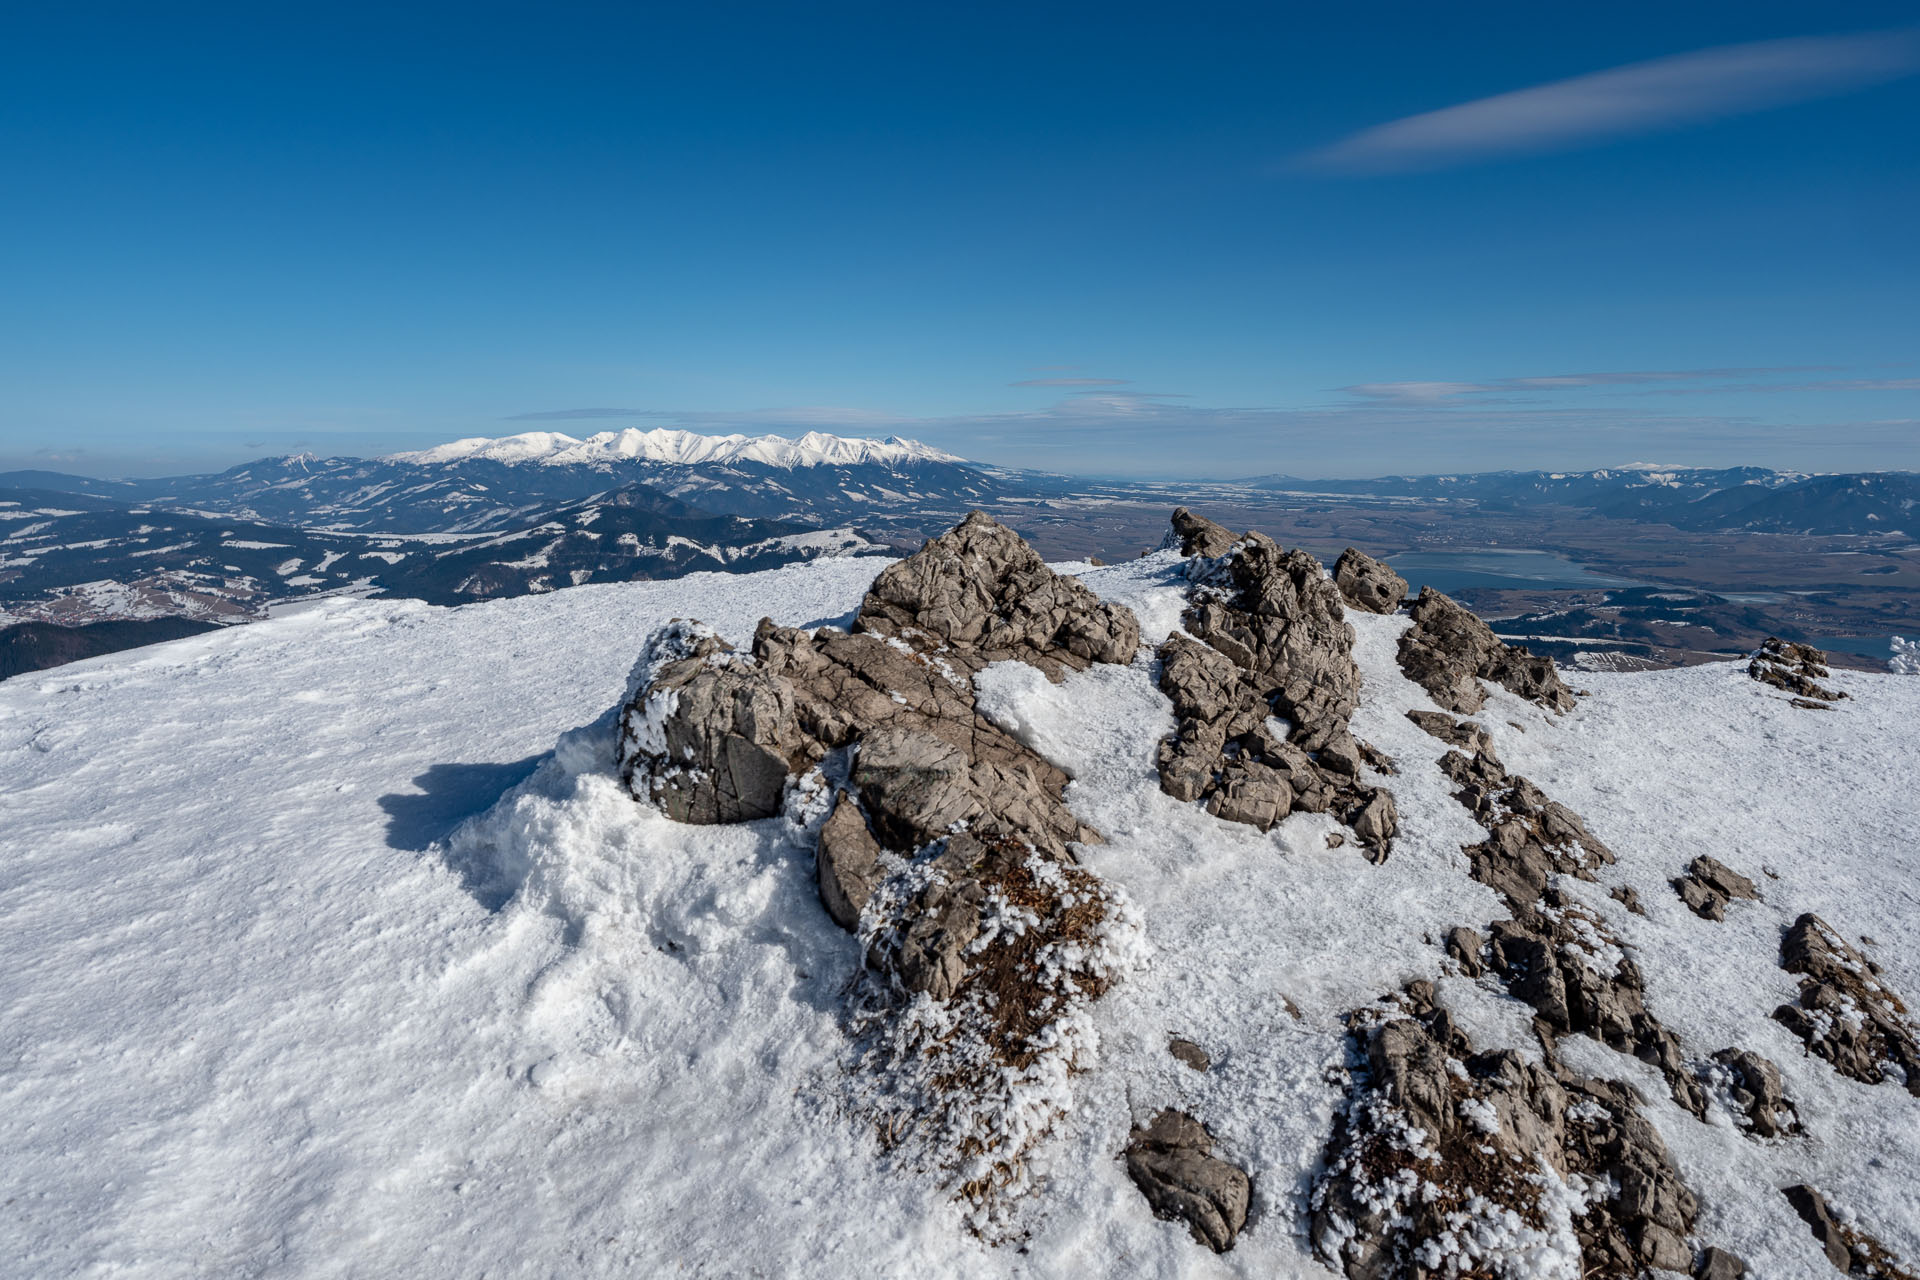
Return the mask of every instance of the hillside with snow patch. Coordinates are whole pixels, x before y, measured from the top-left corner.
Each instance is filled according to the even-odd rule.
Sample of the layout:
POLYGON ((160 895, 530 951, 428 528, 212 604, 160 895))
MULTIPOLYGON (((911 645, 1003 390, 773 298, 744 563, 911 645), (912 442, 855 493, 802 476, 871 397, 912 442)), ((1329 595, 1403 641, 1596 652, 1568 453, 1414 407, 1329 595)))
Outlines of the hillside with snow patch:
MULTIPOLYGON (((1338 718, 1367 753, 1348 773, 1338 735, 1321 735, 1288 795, 1326 794, 1327 810, 1281 809, 1271 828, 1225 818, 1258 797, 1245 787, 1197 801, 1171 795, 1162 743, 1182 727, 1156 649, 1194 620, 1195 562, 1169 550, 1119 567, 1059 566, 1138 623, 1138 652, 1079 664, 1044 654, 983 659, 962 690, 979 715, 1065 776, 1064 807, 1099 839, 1073 843, 1078 865, 1124 902, 1133 932, 1105 993, 1076 1012, 1074 1069, 1047 1087, 1061 1108, 1023 1155, 1021 1192, 984 1231, 944 1168, 875 1129, 873 1103, 889 1082, 864 1063, 847 994, 868 969, 874 932, 846 933, 823 908, 816 865, 821 806, 795 785, 772 815, 718 826, 679 822, 635 793, 618 714, 647 637, 674 618, 698 618, 744 653, 763 614, 790 628, 847 627, 866 603, 878 560, 830 560, 758 574, 604 586, 459 608, 336 599, 286 618, 87 663, 0 687, 0 748, 11 762, 0 833, 4 1170, 0 1250, 25 1273, 528 1274, 1329 1275, 1312 1208, 1337 1124, 1361 1085, 1348 1018, 1423 980, 1477 1047, 1544 1061, 1534 1007, 1447 951, 1450 930, 1486 932, 1511 910, 1464 852, 1490 836, 1440 765, 1448 747, 1406 714, 1452 712, 1508 768, 1575 813, 1614 860, 1553 883, 1644 975, 1645 1006, 1710 1084, 1709 1054, 1738 1045, 1773 1061, 1804 1131, 1760 1140, 1711 1089, 1696 1115, 1658 1066, 1573 1033, 1550 1050, 1569 1071, 1630 1086, 1699 1205, 1686 1244, 1735 1251, 1756 1277, 1837 1274, 1779 1188, 1808 1182, 1897 1254, 1920 1258, 1920 1102, 1899 1084, 1842 1077, 1771 1014, 1800 990, 1780 961, 1787 927, 1813 911, 1873 957, 1893 992, 1920 994, 1913 771, 1920 681, 1836 671, 1820 687, 1849 696, 1816 712, 1734 665, 1581 677, 1564 713, 1484 676, 1477 710, 1407 677, 1405 637, 1446 622, 1346 608, 1358 694, 1338 718), (1150 1209, 1122 1159, 1140 1126, 1169 1108, 1198 1117, 1252 1192, 1231 1251, 1217 1254, 1150 1209), (1703 853, 1752 877, 1761 895, 1703 919, 1670 886, 1703 853), (1396 813, 1386 848, 1365 845, 1352 821, 1382 792, 1396 813), (1204 1050, 1205 1072, 1168 1052, 1173 1038, 1204 1050)), ((1533 1274, 1567 1273, 1566 1233, 1532 1256, 1533 1274)), ((1287 735, 1304 732, 1313 699, 1301 696, 1287 735)), ((1539 672, 1501 672, 1537 692, 1539 672)))

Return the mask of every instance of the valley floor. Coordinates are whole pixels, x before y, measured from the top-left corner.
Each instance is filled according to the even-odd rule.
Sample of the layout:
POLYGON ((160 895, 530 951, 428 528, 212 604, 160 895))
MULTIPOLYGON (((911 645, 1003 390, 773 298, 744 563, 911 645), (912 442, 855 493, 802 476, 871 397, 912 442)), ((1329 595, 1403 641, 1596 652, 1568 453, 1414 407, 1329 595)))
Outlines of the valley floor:
MULTIPOLYGON (((762 614, 806 626, 847 616, 881 564, 870 559, 568 591, 452 609, 380 600, 331 599, 298 614, 14 679, 0 694, 0 1261, 0 1273, 28 1276, 1007 1275, 1326 1276, 1305 1242, 1307 1190, 1344 1091, 1343 1012, 1429 977, 1482 1047, 1527 1045, 1530 1010, 1444 962, 1442 935, 1506 914, 1459 851, 1482 836, 1434 764, 1445 749, 1403 716, 1429 703, 1392 657, 1404 619, 1354 615, 1366 695, 1353 729, 1396 760, 1401 836, 1383 866, 1327 844, 1330 819, 1298 814, 1266 836, 1162 795, 1151 757, 1172 719, 1149 658, 1049 683, 1031 668, 1002 663, 981 676, 982 707, 1076 776, 1067 801, 1110 839, 1083 858, 1133 899, 1152 947, 1148 963, 1093 1007, 1102 1046, 1008 1244, 983 1245, 928 1175, 889 1164, 850 1108, 841 996, 861 957, 817 903, 811 854, 782 819, 731 827, 684 827, 629 799, 612 774, 610 711, 649 631, 672 617, 697 617, 742 642, 762 614), (1117 1159, 1132 1121, 1177 1104, 1203 1119, 1254 1182, 1252 1218, 1233 1252, 1217 1257, 1150 1213, 1117 1159), (1216 1065, 1201 1075, 1168 1056, 1170 1034, 1205 1045, 1216 1065)), ((1563 718, 1497 691, 1481 716, 1504 762, 1579 813, 1620 858, 1595 885, 1569 885, 1638 954, 1650 1007, 1694 1057, 1747 1046, 1778 1062, 1811 1136, 1767 1145, 1677 1109, 1652 1068, 1591 1043, 1562 1045, 1581 1071, 1633 1081, 1703 1205, 1697 1239, 1742 1253, 1756 1278, 1836 1275, 1776 1187, 1809 1180, 1909 1260, 1920 1259, 1920 1097, 1840 1078, 1767 1015, 1795 989, 1778 962, 1782 928, 1808 910, 1869 946, 1896 992, 1920 1000, 1920 679, 1835 671, 1850 698, 1830 712, 1803 712, 1727 663, 1577 678, 1591 694, 1563 718), (1667 883, 1703 852, 1753 876, 1765 896, 1714 924, 1689 914, 1667 883), (1648 915, 1630 915, 1605 890, 1634 885, 1648 915)), ((1177 566, 1163 553, 1111 568, 1067 567, 1138 613, 1150 643, 1179 623, 1177 566)))

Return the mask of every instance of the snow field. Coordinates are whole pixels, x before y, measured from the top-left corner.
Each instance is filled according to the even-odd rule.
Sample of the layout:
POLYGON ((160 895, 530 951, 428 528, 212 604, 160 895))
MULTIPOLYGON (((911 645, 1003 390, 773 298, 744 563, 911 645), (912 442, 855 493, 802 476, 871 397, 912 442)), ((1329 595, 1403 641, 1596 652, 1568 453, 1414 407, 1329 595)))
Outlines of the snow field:
MULTIPOLYGON (((1459 851, 1482 836, 1433 764, 1447 749, 1403 717, 1429 702, 1393 662, 1402 619, 1352 613, 1366 685, 1354 732, 1394 758, 1402 831, 1386 864, 1372 867, 1324 816, 1296 815, 1267 836, 1161 794, 1151 760, 1172 719, 1147 658, 1049 683, 1031 667, 1000 663, 979 677, 982 710, 1075 774, 1068 803, 1110 838, 1082 860, 1127 895, 1145 925, 1147 959, 1092 1008, 1093 1067, 1072 1081, 1076 1107, 1035 1160, 1022 1241, 992 1249, 974 1239, 933 1175, 888 1163, 853 1107, 843 1015, 860 950, 818 907, 807 830, 786 818, 732 827, 684 827, 631 800, 613 775, 611 711, 648 633, 672 617, 697 618, 742 644, 762 613, 802 626, 847 615, 883 561, 823 561, 766 573, 601 587, 460 608, 330 599, 293 616, 83 663, 0 685, 0 940, 0 1201, 0 1273, 26 1275, 1327 1275, 1305 1246, 1304 1199, 1345 1087, 1342 1012, 1428 976, 1481 1048, 1530 1045, 1530 1011, 1492 986, 1447 975, 1439 944, 1447 928, 1505 914, 1459 851), (1255 1181, 1251 1222, 1233 1252, 1217 1258, 1147 1211, 1117 1158, 1131 1124, 1168 1105, 1192 1111, 1255 1181), (1169 1034, 1198 1041, 1215 1061, 1200 1075, 1166 1053, 1169 1034)), ((1560 719, 1497 690, 1480 717, 1507 765, 1577 811, 1621 859, 1575 893, 1638 955, 1651 1007, 1697 1057, 1738 1044, 1776 1060, 1813 1136, 1767 1146, 1679 1111, 1649 1067, 1574 1036, 1562 1048, 1583 1071, 1633 1080, 1703 1203, 1698 1239, 1743 1253, 1757 1278, 1832 1274, 1776 1187, 1810 1179, 1908 1259, 1920 1257, 1920 1099, 1839 1078, 1766 1016, 1794 987, 1777 965, 1779 930, 1814 909, 1850 939, 1866 932, 1893 988, 1920 1000, 1920 881, 1912 837, 1920 682, 1837 671, 1851 698, 1832 713, 1802 712, 1729 666, 1577 678, 1593 695, 1560 719), (1721 925, 1693 918, 1665 882, 1703 851, 1756 878, 1767 901, 1735 904, 1721 925), (1634 917, 1605 895, 1611 883, 1636 885, 1649 917, 1634 917)), ((1136 609, 1151 645, 1179 623, 1183 578, 1166 554, 1082 573, 1089 586, 1136 609)))

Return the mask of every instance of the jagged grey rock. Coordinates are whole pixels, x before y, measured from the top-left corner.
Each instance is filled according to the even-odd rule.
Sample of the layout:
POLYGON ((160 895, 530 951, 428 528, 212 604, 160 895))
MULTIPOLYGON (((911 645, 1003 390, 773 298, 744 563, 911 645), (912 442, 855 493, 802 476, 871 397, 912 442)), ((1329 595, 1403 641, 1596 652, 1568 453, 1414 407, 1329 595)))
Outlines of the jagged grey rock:
POLYGON ((1827 704, 1846 698, 1847 694, 1820 685, 1817 681, 1831 677, 1824 653, 1813 646, 1789 642, 1770 636, 1749 658, 1748 674, 1754 679, 1794 695, 1794 705, 1809 705, 1814 709, 1825 709, 1827 704))
POLYGON ((1575 705, 1575 697, 1560 679, 1551 659, 1533 656, 1523 647, 1503 643, 1482 620, 1443 594, 1425 586, 1410 612, 1415 624, 1402 635, 1397 655, 1404 674, 1423 687, 1441 708, 1468 715, 1483 707, 1486 695, 1478 679, 1491 679, 1522 697, 1564 713, 1575 705))
POLYGON ((1197 560, 1183 635, 1175 634, 1160 648, 1160 686, 1173 703, 1178 728, 1158 749, 1161 788, 1179 800, 1203 800, 1217 817, 1269 829, 1293 811, 1334 812, 1375 859, 1386 856, 1399 821, 1390 792, 1360 781, 1363 765, 1391 768, 1391 762, 1356 743, 1348 724, 1359 697, 1359 671, 1352 658, 1354 632, 1344 617, 1339 593, 1312 555, 1283 549, 1258 532, 1235 536, 1182 508, 1175 514, 1173 542, 1211 560, 1197 560))
POLYGON ((1186 1222, 1196 1241, 1219 1253, 1229 1250, 1245 1224, 1252 1186, 1245 1171, 1212 1155, 1213 1138, 1204 1125, 1186 1113, 1171 1109, 1160 1112, 1146 1127, 1134 1129, 1125 1154, 1128 1173, 1158 1217, 1186 1222))
MULTIPOLYGON (((1353 1075, 1348 1105, 1337 1121, 1310 1198, 1312 1244, 1323 1259, 1355 1280, 1422 1275, 1433 1271, 1430 1250, 1476 1239, 1470 1221, 1477 1216, 1506 1226, 1543 1223, 1541 1183, 1525 1174, 1542 1158, 1562 1177, 1612 1182, 1620 1194, 1594 1199, 1588 1212, 1574 1221, 1585 1274, 1634 1275, 1651 1266, 1687 1268, 1693 1258, 1684 1244, 1699 1207, 1654 1127, 1639 1113, 1637 1096, 1624 1084, 1581 1078, 1552 1059, 1536 1063, 1512 1051, 1478 1053, 1425 982, 1411 983, 1397 1010, 1375 1006, 1355 1011, 1348 1022, 1366 1069, 1353 1075)), ((1457 1259, 1471 1274, 1506 1274, 1483 1257, 1457 1259)))
POLYGON ((1834 1267, 1847 1274, 1881 1280, 1920 1280, 1897 1259, 1882 1242, 1869 1233, 1856 1221, 1835 1214, 1823 1194, 1810 1185, 1802 1184, 1782 1189, 1783 1193, 1806 1224, 1834 1267))
POLYGON ((714 824, 774 816, 791 800, 796 818, 820 817, 815 867, 822 904, 835 921, 860 935, 867 964, 849 991, 853 1054, 879 1081, 861 1100, 887 1131, 930 1135, 929 1159, 954 1176, 959 1195, 978 1212, 1027 1186, 1024 1157, 1048 1126, 1019 1100, 1007 1080, 1030 1071, 1069 1071, 1078 1040, 1060 1021, 1085 1008, 1129 962, 1106 944, 1138 928, 1118 892, 1074 862, 1072 846, 1102 839, 1073 816, 1061 797, 1069 775, 979 713, 972 678, 995 660, 1025 660, 1055 679, 1096 662, 1130 662, 1140 644, 1134 615, 1051 571, 1014 533, 978 513, 877 576, 850 630, 784 628, 762 619, 749 651, 736 651, 699 624, 678 620, 648 640, 619 716, 618 762, 629 792, 683 821, 714 824), (1018 903, 1023 929, 994 928, 996 903, 1018 903), (930 1000, 946 1005, 937 1036, 912 1012, 930 1000), (845 778, 823 815, 818 787, 845 778))
POLYGON ((1850 1273, 1852 1260, 1850 1250, 1821 1193, 1809 1185, 1801 1184, 1783 1189, 1783 1193, 1820 1243, 1830 1262, 1841 1271, 1850 1273))
POLYGON ((913 556, 889 566, 875 580, 858 615, 858 628, 866 633, 915 641, 915 647, 958 646, 974 649, 985 663, 1016 657, 1048 669, 1130 661, 1139 646, 1139 626, 1129 609, 1104 602, 1077 580, 1053 573, 1035 551, 1011 530, 975 510, 947 535, 931 540, 913 556))
POLYGON ((1526 778, 1510 774, 1486 751, 1470 757, 1450 750, 1439 767, 1459 788, 1454 795, 1489 830, 1489 839, 1465 848, 1472 877, 1503 895, 1514 918, 1493 924, 1485 954, 1490 968, 1505 980, 1513 996, 1534 1007, 1542 1038, 1583 1033, 1659 1068, 1675 1100, 1697 1116, 1705 1116, 1708 1095, 1683 1057, 1677 1038, 1645 1008, 1643 975, 1602 919, 1552 886, 1555 875, 1594 881, 1596 869, 1616 861, 1611 850, 1589 831, 1576 813, 1546 796, 1526 778))
POLYGON ((1171 516, 1171 528, 1164 545, 1178 549, 1183 556, 1198 556, 1210 559, 1226 555, 1239 538, 1225 527, 1198 515, 1183 507, 1176 507, 1171 516))
POLYGON ((1343 551, 1334 568, 1334 580, 1348 604, 1375 614, 1393 614, 1408 594, 1409 583, 1386 564, 1350 546, 1343 551))
POLYGON ((1484 971, 1482 952, 1485 940, 1473 929, 1463 926, 1456 926, 1448 931, 1445 942, 1446 954, 1456 962, 1467 977, 1478 978, 1484 971))
POLYGON ((1674 880, 1672 884, 1690 910, 1700 917, 1715 921, 1724 920, 1726 908, 1731 899, 1758 900, 1760 895, 1754 882, 1709 856, 1701 855, 1694 859, 1685 875, 1674 880))
POLYGON ((1819 917, 1809 913, 1799 916, 1782 943, 1782 968, 1802 976, 1797 1003, 1780 1005, 1772 1015, 1807 1043, 1808 1049, 1845 1076, 1868 1083, 1878 1083, 1890 1078, 1885 1066, 1892 1063, 1904 1077, 1907 1091, 1920 1097, 1920 1033, 1902 1001, 1883 981, 1879 969, 1868 957, 1847 943, 1819 917))

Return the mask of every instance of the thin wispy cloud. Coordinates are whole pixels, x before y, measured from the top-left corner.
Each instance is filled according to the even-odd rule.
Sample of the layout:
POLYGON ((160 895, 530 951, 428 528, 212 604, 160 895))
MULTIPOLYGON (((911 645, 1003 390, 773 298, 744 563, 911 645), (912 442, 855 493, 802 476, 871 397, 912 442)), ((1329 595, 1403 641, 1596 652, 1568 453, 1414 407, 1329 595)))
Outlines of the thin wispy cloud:
POLYGON ((556 421, 616 419, 646 417, 648 411, 605 407, 590 407, 530 412, 506 416, 503 421, 556 421))
MULTIPOLYGON (((1838 371, 1839 366, 1783 366, 1681 370, 1608 371, 1512 377, 1483 381, 1402 381, 1356 384, 1339 389, 1355 397, 1376 402, 1428 405, 1518 391, 1544 392, 1606 387, 1690 382, 1794 373, 1838 371)), ((1847 389, 1867 384, 1834 382, 1825 384, 1803 384, 1810 388, 1847 389)), ((1723 387, 1701 387, 1672 392, 1676 394, 1706 393, 1730 389, 1723 387)), ((1750 384, 1763 389, 1775 389, 1775 384, 1750 384)))
POLYGON ((1920 27, 1839 36, 1805 37, 1729 45, 1622 66, 1404 118, 1369 128, 1300 158, 1301 167, 1334 173, 1375 174, 1438 169, 1502 156, 1562 150, 1621 137, 1661 131, 1845 93, 1920 72, 1920 27))

